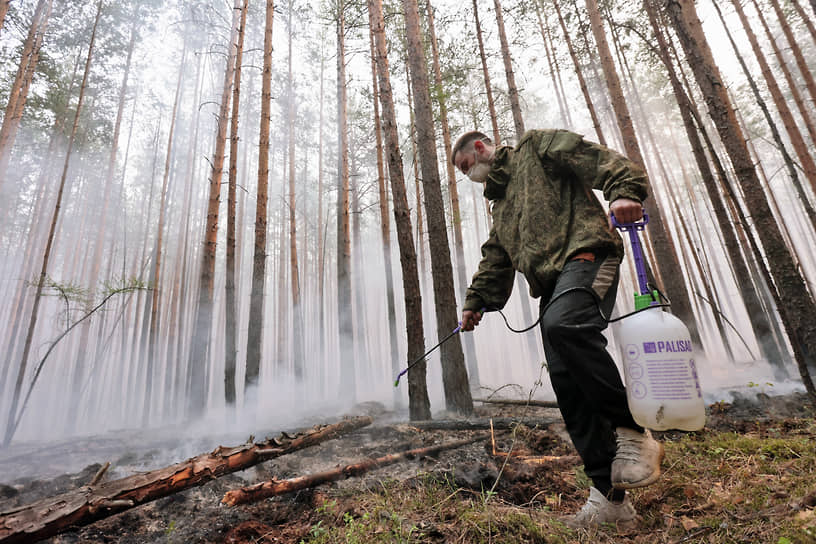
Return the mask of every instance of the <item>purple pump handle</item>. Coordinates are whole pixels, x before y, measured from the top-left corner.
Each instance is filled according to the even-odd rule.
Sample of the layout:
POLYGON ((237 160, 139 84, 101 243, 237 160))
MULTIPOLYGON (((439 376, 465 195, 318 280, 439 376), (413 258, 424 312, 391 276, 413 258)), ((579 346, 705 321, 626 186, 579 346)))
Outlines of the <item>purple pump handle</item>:
POLYGON ((610 214, 613 225, 620 230, 629 234, 637 276, 640 294, 644 295, 649 293, 645 263, 641 244, 637 232, 644 230, 649 221, 649 215, 644 211, 642 221, 631 223, 619 223, 613 214, 610 214))

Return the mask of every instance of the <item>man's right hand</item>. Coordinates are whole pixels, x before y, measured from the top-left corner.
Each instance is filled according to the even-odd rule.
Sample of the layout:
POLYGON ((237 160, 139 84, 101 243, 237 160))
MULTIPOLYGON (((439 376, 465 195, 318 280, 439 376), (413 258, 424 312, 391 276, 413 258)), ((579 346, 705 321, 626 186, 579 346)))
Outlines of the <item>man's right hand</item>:
POLYGON ((462 314, 462 331, 472 331, 479 323, 483 314, 477 311, 464 310, 462 314))

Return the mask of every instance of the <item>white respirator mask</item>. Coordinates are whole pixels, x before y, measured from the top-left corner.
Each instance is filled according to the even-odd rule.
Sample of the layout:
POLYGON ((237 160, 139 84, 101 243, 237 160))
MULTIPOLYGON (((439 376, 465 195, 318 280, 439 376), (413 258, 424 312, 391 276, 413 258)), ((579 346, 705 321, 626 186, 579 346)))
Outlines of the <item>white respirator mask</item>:
POLYGON ((476 152, 474 150, 474 158, 475 162, 465 175, 473 181, 479 183, 483 183, 487 180, 488 174, 491 169, 492 165, 486 162, 479 162, 476 152))

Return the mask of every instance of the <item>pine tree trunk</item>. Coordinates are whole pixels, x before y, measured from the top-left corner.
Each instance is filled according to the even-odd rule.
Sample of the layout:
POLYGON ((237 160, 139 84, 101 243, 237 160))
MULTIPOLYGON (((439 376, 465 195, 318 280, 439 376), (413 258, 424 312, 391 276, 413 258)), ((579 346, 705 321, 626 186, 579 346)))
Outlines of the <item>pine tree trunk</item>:
MULTIPOLYGON (((416 114, 418 139, 428 229, 438 338, 446 336, 458 321, 444 208, 439 177, 434 125, 427 70, 420 33, 417 0, 403 0, 409 59, 416 114)), ((447 408, 458 413, 471 414, 473 409, 461 344, 457 337, 441 346, 442 373, 447 408)))
MULTIPOLYGON (((327 229, 327 225, 324 225, 324 177, 323 166, 324 144, 323 132, 324 118, 324 85, 325 55, 321 44, 320 73, 319 120, 318 127, 318 219, 317 224, 318 238, 317 257, 316 261, 317 267, 318 294, 317 299, 319 350, 317 360, 320 373, 325 373, 326 335, 325 310, 325 248, 327 229)), ((320 383, 323 383, 322 377, 320 383)))
POLYGON ((804 9, 798 0, 791 0, 791 3, 805 25, 814 42, 816 42, 816 28, 812 20, 806 13, 804 9))
POLYGON ((271 120, 271 88, 272 54, 273 50, 272 37, 274 14, 274 0, 265 0, 265 24, 263 48, 263 63, 259 147, 257 192, 255 218, 254 245, 248 329, 247 352, 245 383, 245 399, 249 399, 250 388, 256 387, 259 382, 264 316, 264 294, 266 271, 267 243, 266 237, 267 231, 269 165, 269 135, 271 120))
POLYGON ((497 116, 492 91, 486 57, 478 11, 477 0, 473 0, 473 9, 475 21, 476 32, 483 72, 484 81, 488 106, 493 132, 493 141, 496 146, 501 143, 497 116))
POLYGON ((794 35, 785 15, 782 11, 778 0, 769 0, 778 18, 780 27, 788 42, 790 49, 810 97, 811 108, 816 102, 816 82, 805 59, 801 49, 799 43, 794 35))
POLYGON ((494 0, 494 4, 497 24, 501 46, 502 57, 504 65, 509 97, 516 135, 516 141, 520 140, 525 130, 520 106, 518 89, 515 80, 508 42, 505 31, 502 10, 500 0, 494 0))
POLYGON ((338 4, 337 19, 337 86, 338 116, 338 155, 339 159, 337 185, 337 267, 338 327, 340 347, 340 394, 352 402, 356 401, 356 376, 353 339, 353 323, 350 316, 352 307, 350 227, 349 219, 349 148, 348 143, 345 38, 346 25, 345 18, 345 0, 340 0, 338 4))
POLYGON ((763 311, 759 295, 753 283, 748 266, 735 234, 734 226, 729 220, 729 215, 724 204, 715 179, 710 167, 692 117, 692 111, 698 110, 684 90, 671 61, 667 44, 657 18, 653 4, 654 0, 644 0, 643 5, 648 16, 656 39, 661 60, 666 68, 695 160, 710 201, 731 262, 740 292, 748 314, 751 318, 750 323, 761 350, 761 354, 771 365, 774 369, 780 369, 784 359, 773 339, 767 314, 763 311))
POLYGON ((716 126, 730 158, 762 243, 776 288, 781 298, 785 303, 778 308, 789 335, 803 382, 814 403, 816 403, 816 390, 808 370, 808 364, 816 353, 816 322, 812 319, 816 312, 816 305, 794 263, 792 256, 783 243, 781 234, 772 214, 766 198, 762 191, 742 133, 705 36, 694 5, 690 0, 672 0, 667 3, 668 12, 692 70, 708 105, 709 113, 716 126))
POLYGON ((85 68, 66 154, 50 228, 44 252, 43 259, 34 297, 34 302, 29 323, 22 357, 16 379, 15 386, 3 440, 3 446, 7 446, 13 437, 19 423, 17 409, 37 321, 40 301, 48 270, 49 259, 54 242, 59 215, 73 147, 83 103, 95 43, 97 26, 102 12, 102 0, 98 2, 86 60, 85 68))
POLYGON ((232 114, 230 120, 230 146, 228 180, 227 233, 225 287, 225 370, 224 383, 225 401, 228 406, 234 405, 236 401, 235 377, 237 354, 237 319, 235 278, 236 270, 236 217, 237 164, 238 160, 240 93, 244 39, 248 6, 248 0, 243 0, 240 10, 240 21, 238 29, 232 100, 232 114))
MULTIPOLYGON (((572 121, 570 117, 566 96, 560 76, 560 72, 557 67, 557 63, 554 46, 552 41, 548 21, 546 28, 542 15, 542 11, 538 2, 533 2, 535 9, 539 28, 543 43, 554 90, 558 104, 562 124, 566 127, 572 125, 572 121)), ((546 12, 543 17, 546 18, 546 12)))
POLYGON ((173 107, 171 115, 166 153, 162 187, 159 197, 160 201, 156 243, 155 249, 152 275, 155 279, 151 292, 151 313, 147 352, 145 400, 142 422, 143 426, 147 426, 149 422, 155 369, 158 363, 160 316, 160 308, 162 293, 161 281, 163 241, 167 199, 176 117, 183 79, 186 56, 186 43, 185 48, 182 52, 178 78, 173 107))
MULTIPOLYGON (((798 125, 778 84, 775 75, 770 67, 746 16, 738 0, 732 0, 753 51, 760 67, 761 72, 795 152, 812 187, 816 193, 816 165, 798 125)), ((776 132, 775 123, 769 122, 772 130, 776 132)), ((784 147, 777 142, 777 147, 784 153, 784 147)), ((745 74, 750 77, 749 71, 744 68, 745 74)), ((795 171, 791 176, 798 178, 795 171)))
MULTIPOLYGON (((8 102, 0 131, 0 189, 6 177, 12 150, 26 101, 28 92, 39 58, 39 52, 46 29, 52 6, 52 0, 39 0, 34 13, 27 37, 24 43, 20 63, 9 94, 8 102)), ((0 11, 4 17, 9 1, 0 0, 3 7, 0 11)))
MULTIPOLYGON (((618 76, 604 32, 598 7, 597 0, 586 0, 586 5, 612 104, 623 140, 625 152, 629 159, 645 170, 645 165, 618 76)), ((682 278, 682 270, 676 250, 668 231, 660 204, 653 192, 652 203, 649 210, 650 218, 650 235, 658 263, 651 263, 659 278, 682 278)), ((673 310, 688 328, 694 344, 702 346, 695 317, 691 306, 690 297, 683 283, 675 284, 670 287, 663 285, 664 290, 672 301, 673 310)))
POLYGON ((206 222, 200 272, 200 282, 198 288, 198 305, 190 357, 191 390, 187 402, 187 418, 197 418, 202 417, 206 408, 209 394, 208 373, 214 300, 214 282, 221 185, 223 174, 231 94, 237 49, 236 39, 240 22, 240 0, 235 0, 224 74, 210 180, 206 222))
MULTIPOLYGON (((748 67, 738 49, 726 24, 719 6, 715 4, 718 15, 748 82, 754 97, 770 129, 774 142, 782 157, 793 185, 810 221, 811 226, 816 232, 816 211, 810 203, 799 178, 797 167, 789 153, 774 120, 748 67)), ((801 165, 816 192, 816 164, 806 148, 801 150, 804 154, 800 157, 801 165)), ((775 89, 776 93, 781 94, 772 73, 763 71, 769 90, 775 89), (768 81, 769 76, 772 81, 768 81)), ((778 108, 780 116, 784 118, 783 109, 787 110, 787 117, 792 123, 792 117, 783 99, 782 108, 778 108)), ((792 127, 799 139, 798 143, 804 145, 803 141, 797 127, 794 123, 792 127)), ((760 50, 754 49, 758 57, 762 54, 760 50)), ((757 42, 751 33, 752 44, 757 42)), ((743 26, 748 22, 742 18, 743 26)), ((761 65, 767 65, 763 58, 761 65)), ((747 32, 751 32, 749 27, 745 27, 747 32)), ((793 143, 796 137, 791 137, 793 143)), ((742 13, 741 9, 737 10, 742 13)))
MULTIPOLYGON (((424 352, 424 340, 422 307, 416 256, 404 177, 395 110, 388 66, 387 47, 382 9, 382 0, 368 0, 368 5, 370 29, 374 36, 377 69, 389 174, 394 208, 394 212, 402 273, 407 335, 407 361, 412 362, 420 358, 424 352)), ((430 419, 431 415, 426 382, 426 361, 421 361, 408 371, 409 403, 409 416, 412 421, 430 419)))
MULTIPOLYGON (((776 38, 770 28, 765 17, 763 12, 758 4, 753 0, 754 5, 757 12, 758 18, 764 30, 767 39, 770 44, 778 63, 778 68, 782 73, 788 86, 789 93, 800 112, 803 122, 812 142, 816 144, 816 123, 814 123, 815 114, 813 104, 808 105, 805 101, 800 91, 801 87, 794 77, 787 65, 783 54, 776 42, 776 38)), ((737 11, 741 11, 741 7, 736 7, 737 11)), ((747 31, 748 25, 744 25, 747 31)))
POLYGON ((2 31, 3 26, 4 22, 8 9, 11 0, 0 0, 0 31, 2 31))
MULTIPOLYGON (((452 227, 454 238, 455 264, 458 283, 462 296, 468 284, 464 253, 460 204, 455 172, 453 162, 449 159, 452 147, 451 136, 448 120, 447 104, 440 63, 438 45, 435 29, 434 10, 430 0, 426 0, 428 29, 430 37, 435 87, 433 93, 439 107, 439 114, 442 131, 448 187, 451 203, 452 227)), ((480 382, 479 378, 477 357, 473 335, 464 335, 464 343, 466 360, 471 390, 478 390, 480 382)))
MULTIPOLYGON (((376 53, 374 41, 374 32, 369 32, 372 78, 372 92, 377 163, 377 175, 380 217, 380 231, 383 254, 384 272, 386 283, 386 295, 388 327, 387 343, 389 348, 391 372, 395 377, 399 372, 399 351, 397 341, 396 306, 392 271, 393 267, 391 255, 390 222, 388 200, 388 191, 386 186, 382 126, 380 111, 380 96, 376 60, 376 53)), ((396 387, 393 392, 395 407, 400 404, 400 393, 396 387)))
POLYGON ((571 39, 570 34, 566 27, 559 5, 559 0, 554 0, 553 3, 564 37, 575 71, 579 84, 581 90, 591 118, 599 143, 605 146, 607 145, 600 122, 590 95, 586 81, 581 66, 571 39))
POLYGON ((296 214, 297 213, 295 183, 296 174, 295 161, 295 96, 293 84, 292 57, 292 37, 293 31, 292 22, 293 0, 289 1, 289 34, 288 45, 289 49, 288 64, 288 112, 289 128, 288 132, 289 178, 288 212, 289 216, 290 272, 292 308, 293 336, 293 355, 294 377, 298 380, 302 380, 304 372, 304 334, 303 311, 300 290, 300 277, 298 265, 296 214))

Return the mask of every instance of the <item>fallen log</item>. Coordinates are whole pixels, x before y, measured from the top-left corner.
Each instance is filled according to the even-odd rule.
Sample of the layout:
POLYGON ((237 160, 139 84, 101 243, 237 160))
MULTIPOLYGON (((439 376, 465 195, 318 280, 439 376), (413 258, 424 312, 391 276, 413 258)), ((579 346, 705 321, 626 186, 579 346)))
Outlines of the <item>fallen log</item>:
POLYGON ((555 423, 562 422, 561 418, 549 418, 545 417, 525 418, 519 418, 506 417, 502 418, 482 418, 466 420, 441 420, 413 421, 406 425, 422 430, 485 430, 489 429, 492 421, 495 429, 508 429, 516 426, 522 424, 528 427, 545 427, 555 423))
POLYGON ((424 448, 415 449, 388 455, 373 459, 367 459, 356 463, 309 475, 283 480, 274 479, 227 492, 221 502, 229 506, 233 506, 253 502, 267 498, 317 486, 321 484, 357 476, 375 468, 395 463, 405 459, 429 455, 444 450, 457 448, 483 439, 484 437, 478 436, 471 438, 424 448))
POLYGON ((554 401, 526 400, 518 399, 492 399, 474 398, 473 401, 488 404, 497 404, 521 406, 528 406, 552 408, 558 408, 558 403, 554 401))
POLYGON ((279 437, 229 448, 220 446, 210 453, 200 455, 171 466, 92 486, 88 485, 66 493, 0 512, 0 544, 27 543, 35 542, 118 513, 128 509, 208 482, 221 476, 248 468, 264 461, 303 449, 371 424, 372 418, 366 416, 346 419, 335 424, 316 427, 294 435, 283 433, 279 437))

